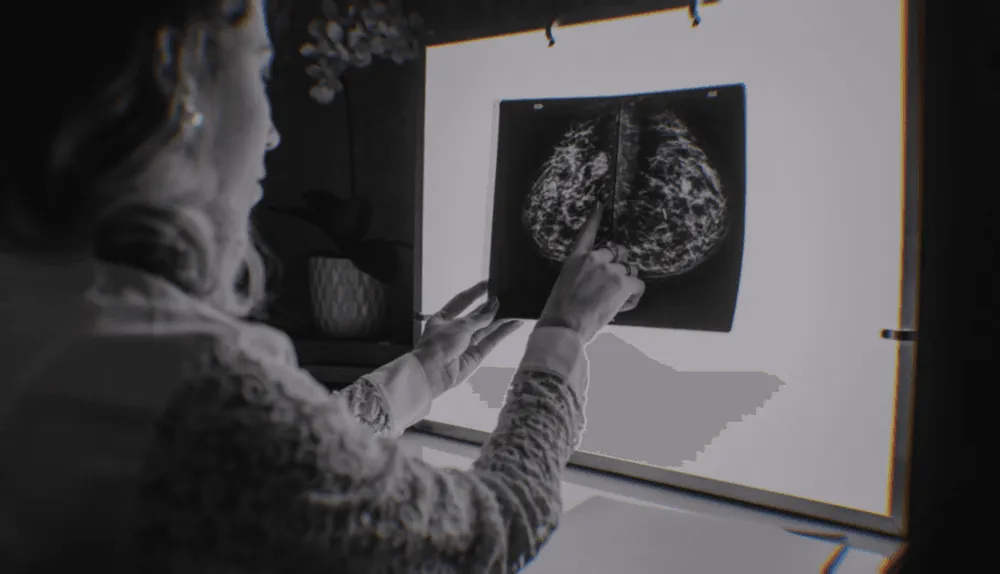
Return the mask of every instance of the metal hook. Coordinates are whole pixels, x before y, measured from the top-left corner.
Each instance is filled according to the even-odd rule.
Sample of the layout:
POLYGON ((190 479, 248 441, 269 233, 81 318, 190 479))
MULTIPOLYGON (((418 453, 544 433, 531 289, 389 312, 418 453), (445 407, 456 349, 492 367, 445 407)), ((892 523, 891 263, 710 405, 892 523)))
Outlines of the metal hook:
POLYGON ((700 24, 701 20, 698 9, 698 0, 689 0, 689 13, 692 20, 692 27, 696 27, 700 24))
POLYGON ((545 34, 548 41, 548 46, 549 48, 553 47, 556 41, 553 34, 553 28, 559 23, 558 18, 554 18, 545 28, 545 34))

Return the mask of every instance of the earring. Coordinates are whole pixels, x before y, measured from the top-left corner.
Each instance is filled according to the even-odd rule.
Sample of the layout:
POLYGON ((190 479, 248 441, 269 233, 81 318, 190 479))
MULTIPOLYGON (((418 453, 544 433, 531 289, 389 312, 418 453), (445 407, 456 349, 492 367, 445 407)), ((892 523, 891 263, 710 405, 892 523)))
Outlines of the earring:
POLYGON ((204 117, 202 113, 198 111, 190 101, 185 101, 183 107, 184 112, 183 115, 183 122, 195 129, 200 128, 204 121, 204 117))
POLYGON ((200 128, 204 121, 203 113, 199 112, 193 101, 193 91, 190 86, 182 85, 179 89, 175 96, 180 104, 182 111, 181 121, 183 125, 196 129, 200 128))

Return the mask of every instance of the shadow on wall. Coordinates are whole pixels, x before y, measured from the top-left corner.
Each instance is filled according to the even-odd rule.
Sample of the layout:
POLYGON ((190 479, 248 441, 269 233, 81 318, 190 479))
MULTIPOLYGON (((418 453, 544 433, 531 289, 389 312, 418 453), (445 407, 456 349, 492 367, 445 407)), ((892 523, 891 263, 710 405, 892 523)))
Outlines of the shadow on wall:
MULTIPOLYGON (((727 426, 757 412, 785 383, 775 376, 760 372, 683 372, 660 363, 621 339, 607 332, 597 336, 586 348, 590 363, 590 382, 587 395, 587 424, 579 450, 642 462, 652 452, 660 453, 654 466, 675 467, 695 459, 727 426), (622 391, 623 385, 628 389, 642 389, 642 395, 622 391)), ((490 408, 501 409, 510 382, 516 372, 515 368, 482 367, 469 379, 473 390, 490 408)))

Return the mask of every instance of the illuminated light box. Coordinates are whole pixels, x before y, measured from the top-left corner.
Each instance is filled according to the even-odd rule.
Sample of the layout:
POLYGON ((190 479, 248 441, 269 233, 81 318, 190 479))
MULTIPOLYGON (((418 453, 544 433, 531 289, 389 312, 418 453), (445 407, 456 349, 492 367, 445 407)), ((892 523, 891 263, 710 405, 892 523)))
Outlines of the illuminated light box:
MULTIPOLYGON (((903 491, 907 460, 915 314, 917 106, 913 9, 905 2, 882 2, 876 10, 865 0, 732 0, 702 6, 700 27, 681 9, 555 28, 552 48, 541 30, 427 48, 417 313, 430 315, 461 290, 487 277, 501 299, 500 317, 537 318, 581 218, 598 199, 609 202, 598 240, 626 244, 648 287, 640 307, 622 314, 589 345, 590 373, 586 433, 571 463, 897 535, 904 530, 903 491)), ((480 442, 491 432, 534 323, 530 320, 489 355, 470 380, 436 400, 423 429, 480 442)))

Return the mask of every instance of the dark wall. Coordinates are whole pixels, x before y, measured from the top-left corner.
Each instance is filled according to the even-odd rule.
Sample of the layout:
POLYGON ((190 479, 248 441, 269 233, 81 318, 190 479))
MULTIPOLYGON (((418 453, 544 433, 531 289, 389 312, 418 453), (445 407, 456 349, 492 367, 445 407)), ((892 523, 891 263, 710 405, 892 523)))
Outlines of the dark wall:
POLYGON ((989 465, 996 453, 996 403, 984 397, 997 378, 995 334, 997 330, 996 202, 977 199, 997 189, 995 167, 1000 148, 995 142, 1000 128, 1000 4, 994 1, 944 2, 925 0, 925 4, 924 129, 921 282, 912 462, 909 495, 911 551, 904 570, 906 574, 975 572, 995 557, 995 529, 985 526, 991 519, 988 509, 997 496, 989 465))
MULTIPOLYGON (((324 188, 344 197, 350 194, 351 167, 346 122, 353 123, 354 173, 356 192, 373 203, 375 213, 369 235, 412 244, 414 239, 414 207, 418 121, 422 117, 418 97, 423 88, 423 66, 419 61, 398 65, 392 62, 379 62, 366 69, 350 70, 345 76, 350 98, 351 118, 340 94, 330 105, 320 105, 307 97, 312 81, 304 72, 305 62, 297 53, 297 47, 307 39, 305 31, 309 20, 319 15, 319 2, 305 1, 291 5, 284 25, 273 33, 278 52, 271 77, 270 92, 274 121, 282 135, 282 144, 268 156, 268 179, 265 186, 265 197, 255 216, 262 238, 277 258, 283 271, 271 290, 276 299, 269 310, 270 321, 294 335, 308 336, 311 326, 307 277, 307 254, 331 247, 322 233, 287 216, 268 213, 267 206, 298 203, 304 190, 324 188)), ((409 343, 412 327, 413 251, 400 246, 399 278, 390 290, 390 321, 387 338, 409 343)))

